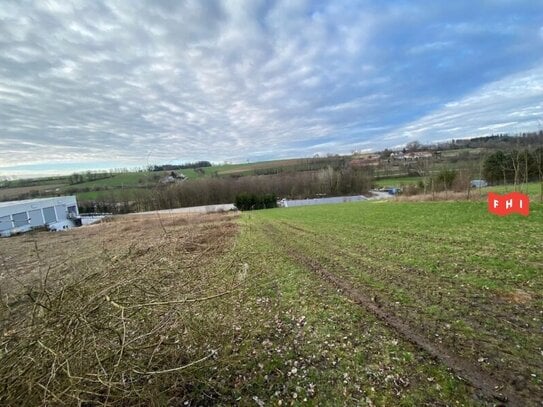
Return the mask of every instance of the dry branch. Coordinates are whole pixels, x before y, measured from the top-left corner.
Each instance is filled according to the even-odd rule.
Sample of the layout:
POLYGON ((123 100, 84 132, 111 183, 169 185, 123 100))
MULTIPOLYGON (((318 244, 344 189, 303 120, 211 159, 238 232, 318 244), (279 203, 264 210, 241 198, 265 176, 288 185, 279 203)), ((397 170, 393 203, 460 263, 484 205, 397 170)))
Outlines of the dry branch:
POLYGON ((0 405, 38 405, 85 403, 96 405, 126 405, 151 403, 164 391, 182 395, 193 379, 180 373, 216 355, 219 344, 213 342, 218 332, 216 326, 202 322, 212 320, 206 314, 216 314, 216 309, 206 306, 207 301, 221 298, 221 308, 228 307, 228 295, 243 288, 241 284, 234 285, 232 275, 237 273, 234 265, 240 261, 234 257, 217 263, 217 259, 228 251, 237 230, 230 215, 195 216, 189 223, 185 215, 162 220, 162 225, 154 220, 134 218, 106 223, 97 227, 54 235, 46 234, 28 238, 21 235, 18 246, 9 248, 19 256, 13 270, 0 276, 2 299, 0 306, 0 405), (79 244, 77 251, 83 255, 66 258, 66 252, 57 240, 67 238, 69 244, 79 244), (143 376, 153 376, 178 371, 173 377, 151 387, 143 376), (164 369, 172 361, 181 363, 178 368, 164 369), (38 251, 30 262, 26 256, 33 249, 38 251), (204 285, 209 295, 198 296, 204 285), (86 239, 75 237, 87 233, 86 239))

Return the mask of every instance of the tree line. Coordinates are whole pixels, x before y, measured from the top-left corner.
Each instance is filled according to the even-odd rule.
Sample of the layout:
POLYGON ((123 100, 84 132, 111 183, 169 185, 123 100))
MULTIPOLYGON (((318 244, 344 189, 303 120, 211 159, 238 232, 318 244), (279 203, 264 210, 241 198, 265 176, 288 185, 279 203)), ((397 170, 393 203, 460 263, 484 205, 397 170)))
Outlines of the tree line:
POLYGON ((195 161, 197 162, 192 162, 184 164, 176 165, 169 164, 163 165, 149 165, 148 170, 152 172, 161 171, 172 171, 184 169, 194 169, 199 168, 210 167, 213 165, 208 161, 195 161))
POLYGON ((238 196, 245 194, 259 196, 274 195, 280 198, 299 199, 323 196, 354 195, 367 193, 372 185, 372 175, 363 168, 354 168, 346 167, 338 169, 328 167, 319 171, 285 173, 270 175, 254 175, 237 178, 233 177, 201 178, 177 184, 165 185, 158 185, 152 189, 140 189, 123 194, 103 199, 98 202, 94 201, 80 202, 80 212, 95 212, 97 207, 101 207, 101 211, 114 213, 165 209, 216 204, 233 203, 238 196))
POLYGON ((235 205, 240 211, 254 210, 274 208, 277 207, 277 198, 275 194, 267 194, 261 195, 245 193, 241 193, 235 197, 235 205))
POLYGON ((88 171, 83 173, 73 173, 68 177, 68 181, 70 185, 78 184, 86 182, 92 181, 109 178, 113 177, 116 174, 112 172, 96 172, 88 171))
MULTIPOLYGON (((527 132, 515 134, 510 134, 506 133, 466 139, 453 139, 449 141, 441 142, 436 144, 432 143, 425 144, 415 140, 406 144, 402 151, 403 152, 431 151, 446 150, 471 149, 481 148, 493 150, 499 149, 504 150, 523 148, 531 148, 532 146, 543 145, 543 130, 535 132, 527 132)), ((394 150, 386 148, 378 153, 382 159, 387 159, 394 150)))
POLYGON ((505 151, 499 150, 489 155, 484 161, 483 172, 485 179, 492 184, 509 183, 518 184, 533 181, 543 181, 543 147, 539 147, 534 149, 528 149, 505 151))

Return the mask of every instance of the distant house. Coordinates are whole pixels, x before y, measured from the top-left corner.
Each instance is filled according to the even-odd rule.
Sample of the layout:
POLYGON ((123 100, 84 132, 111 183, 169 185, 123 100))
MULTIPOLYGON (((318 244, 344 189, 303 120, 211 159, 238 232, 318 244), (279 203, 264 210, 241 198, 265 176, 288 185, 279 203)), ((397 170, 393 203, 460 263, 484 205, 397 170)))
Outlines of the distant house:
POLYGON ((425 158, 429 158, 433 157, 433 154, 430 152, 426 151, 423 151, 419 152, 414 152, 406 153, 405 156, 407 160, 417 160, 425 158))
POLYGON ((485 180, 477 179, 475 180, 471 180, 470 183, 471 187, 474 188, 483 188, 488 186, 488 184, 485 180))
POLYGON ((179 174, 172 170, 169 174, 160 179, 160 183, 163 184, 169 184, 179 182, 184 180, 187 178, 184 174, 180 173, 179 174))
POLYGON ((431 158, 433 157, 433 153, 429 151, 422 151, 418 152, 405 152, 407 153, 399 152, 395 152, 390 155, 390 159, 397 161, 416 161, 420 159, 431 158))
POLYGON ((8 237, 14 234, 25 232, 37 228, 45 226, 51 230, 62 230, 70 228, 80 224, 79 215, 75 196, 63 196, 58 197, 5 202, 0 202, 0 236, 8 237))

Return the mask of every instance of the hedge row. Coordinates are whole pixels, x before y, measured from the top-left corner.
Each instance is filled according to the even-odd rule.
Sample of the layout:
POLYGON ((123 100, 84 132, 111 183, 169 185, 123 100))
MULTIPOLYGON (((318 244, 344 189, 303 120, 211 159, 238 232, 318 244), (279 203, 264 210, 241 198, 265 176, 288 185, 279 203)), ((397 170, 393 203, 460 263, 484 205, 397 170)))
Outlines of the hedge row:
POLYGON ((255 194, 241 193, 236 196, 235 201, 235 205, 238 209, 242 211, 249 210, 254 210, 272 208, 277 207, 277 198, 275 194, 265 194, 259 195, 255 194))

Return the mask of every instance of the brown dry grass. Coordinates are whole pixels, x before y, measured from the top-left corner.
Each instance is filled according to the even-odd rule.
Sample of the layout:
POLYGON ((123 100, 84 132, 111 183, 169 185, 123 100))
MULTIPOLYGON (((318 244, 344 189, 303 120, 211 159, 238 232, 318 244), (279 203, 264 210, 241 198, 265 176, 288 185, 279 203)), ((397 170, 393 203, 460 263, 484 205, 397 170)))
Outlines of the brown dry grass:
POLYGON ((41 185, 26 187, 1 188, 0 189, 0 200, 4 201, 9 200, 13 200, 17 199, 22 195, 27 194, 33 192, 38 192, 45 193, 45 191, 55 191, 56 188, 60 188, 66 185, 64 184, 58 184, 54 185, 41 185))
POLYGON ((395 200, 405 202, 414 202, 437 201, 464 201, 468 200, 475 201, 486 200, 486 193, 482 194, 482 195, 477 192, 471 192, 468 198, 467 192, 460 192, 444 191, 442 192, 437 192, 433 194, 404 195, 400 195, 395 198, 395 200))
POLYGON ((307 160, 305 159, 286 159, 284 160, 279 160, 271 162, 251 163, 253 164, 244 165, 238 168, 220 170, 218 174, 224 175, 228 175, 263 169, 275 168, 293 166, 303 163, 307 160))
POLYGON ((239 268, 234 257, 226 265, 218 267, 216 260, 221 254, 226 256, 237 232, 236 215, 183 215, 156 217, 127 217, 95 226, 59 233, 39 232, 2 240, 0 286, 0 405, 93 404, 139 405, 177 403, 194 383, 183 373, 184 369, 214 357, 223 324, 232 325, 219 316, 213 302, 221 303, 223 297, 240 288, 235 274, 226 272, 226 268, 239 268), (161 400, 161 394, 169 394, 169 400, 161 400))
POLYGON ((520 289, 516 289, 511 291, 505 292, 500 294, 499 297, 506 301, 510 303, 517 304, 527 304, 533 302, 533 295, 525 290, 520 289))

